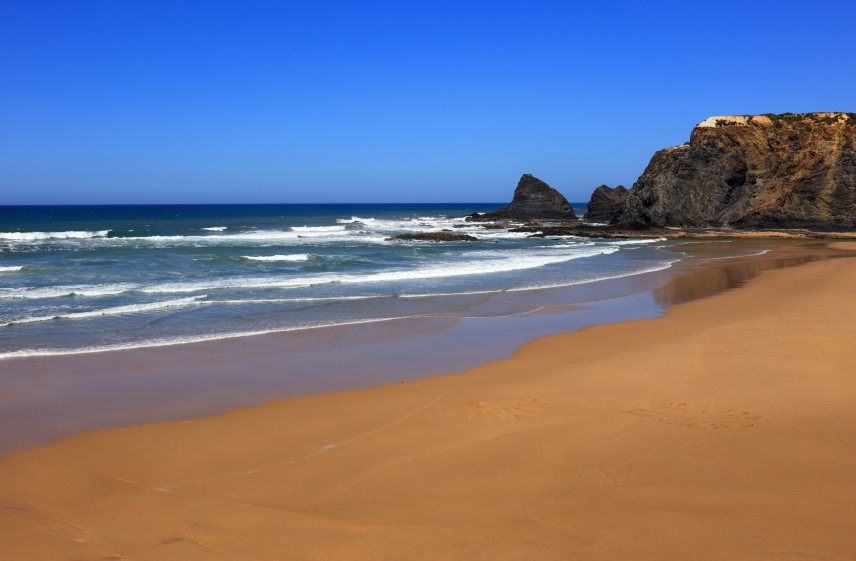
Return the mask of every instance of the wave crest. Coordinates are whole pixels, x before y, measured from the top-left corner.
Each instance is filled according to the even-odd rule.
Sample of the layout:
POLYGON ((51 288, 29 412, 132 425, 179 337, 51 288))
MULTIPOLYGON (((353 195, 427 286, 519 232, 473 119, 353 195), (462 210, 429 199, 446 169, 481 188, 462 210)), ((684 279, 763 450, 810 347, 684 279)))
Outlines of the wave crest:
POLYGON ((372 223, 377 221, 373 218, 364 218, 353 216, 349 219, 337 219, 336 222, 340 224, 349 224, 360 223, 367 224, 372 223))
POLYGON ((340 225, 333 226, 294 226, 290 229, 295 232, 310 233, 335 232, 341 232, 345 230, 345 227, 340 225))
POLYGON ((39 316, 22 318, 13 320, 6 323, 0 324, 0 328, 16 324, 31 323, 55 320, 56 319, 82 319, 105 316, 144 312, 176 307, 180 307, 197 304, 205 304, 198 301, 208 296, 206 295, 198 295, 190 297, 165 301, 142 304, 134 304, 96 310, 39 316))
POLYGON ((105 237, 109 234, 110 230, 103 230, 101 231, 75 231, 53 232, 0 232, 0 240, 15 241, 29 241, 49 239, 83 239, 101 237, 105 237))
POLYGON ((40 299, 70 296, 92 297, 111 296, 137 289, 137 285, 122 283, 115 284, 95 285, 74 285, 43 287, 32 287, 0 288, 0 299, 12 298, 33 299, 40 299))
POLYGON ((243 258, 251 260, 260 261, 305 261, 309 259, 309 254, 293 254, 289 255, 283 255, 261 256, 243 256, 243 258))

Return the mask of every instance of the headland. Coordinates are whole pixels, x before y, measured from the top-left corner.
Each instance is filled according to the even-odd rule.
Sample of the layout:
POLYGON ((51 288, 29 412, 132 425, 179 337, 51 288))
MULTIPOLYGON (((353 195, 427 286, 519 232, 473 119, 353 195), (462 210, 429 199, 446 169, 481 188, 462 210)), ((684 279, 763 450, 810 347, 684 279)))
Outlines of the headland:
POLYGON ((513 231, 526 231, 538 236, 567 236, 609 238, 644 237, 776 237, 846 239, 856 236, 856 113, 823 113, 746 115, 710 117, 692 129, 689 142, 657 151, 632 188, 601 186, 594 190, 583 220, 563 212, 564 197, 559 193, 542 194, 551 188, 529 174, 523 176, 511 204, 495 212, 467 217, 473 222, 515 220, 526 224, 506 224, 513 231), (538 202, 524 195, 531 189, 530 184, 540 185, 538 202), (545 208, 545 200, 553 205, 545 208))

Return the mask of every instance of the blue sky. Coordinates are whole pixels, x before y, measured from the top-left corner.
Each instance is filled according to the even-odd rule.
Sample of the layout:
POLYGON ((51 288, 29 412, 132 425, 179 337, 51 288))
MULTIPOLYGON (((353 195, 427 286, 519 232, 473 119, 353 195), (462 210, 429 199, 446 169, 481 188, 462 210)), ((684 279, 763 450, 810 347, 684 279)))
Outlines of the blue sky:
POLYGON ((856 2, 293 2, 7 2, 0 9, 0 204, 179 203, 443 202, 508 201, 521 173, 533 173, 575 201, 585 201, 597 185, 633 184, 655 150, 687 141, 693 125, 712 115, 823 111, 856 111, 856 2))

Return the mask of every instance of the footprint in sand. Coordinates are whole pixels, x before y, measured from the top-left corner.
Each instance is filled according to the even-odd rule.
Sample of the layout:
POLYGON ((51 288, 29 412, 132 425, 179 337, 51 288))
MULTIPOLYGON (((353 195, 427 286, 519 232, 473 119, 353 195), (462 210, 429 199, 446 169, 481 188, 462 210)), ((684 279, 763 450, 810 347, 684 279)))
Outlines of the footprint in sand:
MULTIPOLYGON (((744 429, 753 427, 755 423, 739 423, 727 421, 714 422, 708 419, 698 419, 686 415, 676 416, 670 411, 686 413, 691 411, 685 402, 675 403, 661 403, 655 407, 661 410, 643 409, 632 410, 626 412, 637 417, 655 417, 662 423, 666 425, 674 425, 703 430, 732 429, 744 429)), ((745 411, 734 414, 730 408, 715 406, 704 406, 701 411, 701 415, 714 415, 722 419, 742 421, 755 421, 761 419, 759 415, 745 411)))
POLYGON ((686 403, 664 403, 657 406, 657 408, 664 409, 676 410, 681 411, 686 411, 689 409, 686 403))
POLYGON ((454 415, 457 417, 468 420, 484 419, 489 420, 527 420, 543 416, 547 410, 559 408, 558 404, 546 402, 542 397, 530 400, 499 401, 493 402, 471 400, 454 406, 462 409, 454 415))

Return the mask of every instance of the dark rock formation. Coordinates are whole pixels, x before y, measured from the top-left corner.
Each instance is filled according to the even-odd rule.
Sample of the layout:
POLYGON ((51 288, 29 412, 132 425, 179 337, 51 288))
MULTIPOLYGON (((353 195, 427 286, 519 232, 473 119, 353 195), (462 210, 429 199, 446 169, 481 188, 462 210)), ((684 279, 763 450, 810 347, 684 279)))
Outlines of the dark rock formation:
POLYGON ((587 212, 583 218, 586 222, 603 223, 610 223, 616 218, 621 215, 628 191, 622 184, 615 188, 611 188, 605 185, 601 185, 595 189, 588 204, 587 212))
POLYGON ((416 234, 407 234, 395 235, 385 239, 388 241, 393 240, 411 240, 437 242, 477 241, 480 241, 475 237, 464 234, 455 234, 444 231, 439 232, 431 232, 416 234))
POLYGON ((688 144, 659 151, 629 192, 621 216, 614 222, 624 227, 640 228, 681 226, 685 227, 788 228, 811 228, 821 230, 853 229, 856 220, 856 113, 816 113, 750 116, 712 117, 695 128, 688 144))
POLYGON ((494 212, 480 215, 474 214, 467 217, 467 221, 488 221, 505 220, 526 221, 535 219, 546 220, 578 220, 569 202, 557 191, 544 182, 529 174, 523 174, 515 190, 512 202, 494 212))

